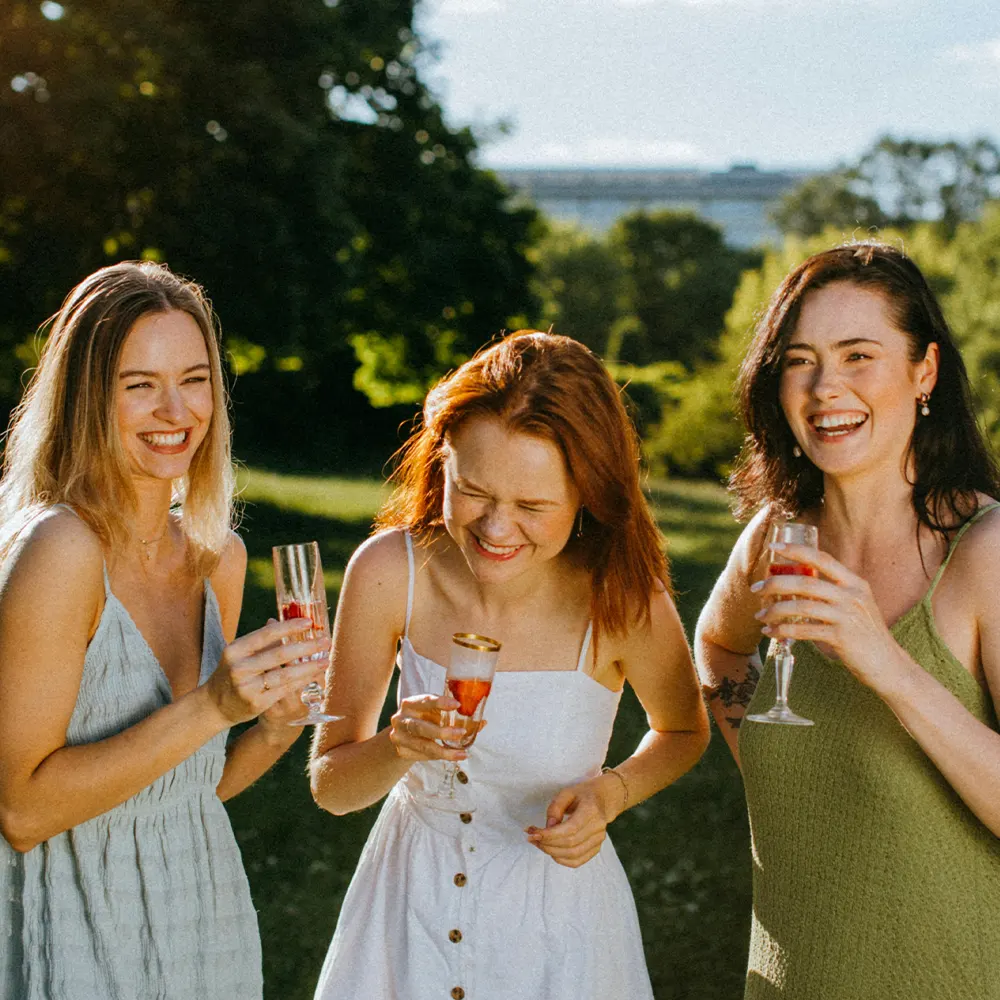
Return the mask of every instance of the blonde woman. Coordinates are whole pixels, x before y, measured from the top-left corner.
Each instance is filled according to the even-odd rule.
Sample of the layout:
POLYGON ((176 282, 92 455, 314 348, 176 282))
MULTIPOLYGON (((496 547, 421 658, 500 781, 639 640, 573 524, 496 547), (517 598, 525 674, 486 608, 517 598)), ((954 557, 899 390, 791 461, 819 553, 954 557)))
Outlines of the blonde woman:
POLYGON ((0 932, 0 996, 32 1000, 79 997, 244 1000, 262 995, 258 931, 241 859, 221 801, 243 790, 274 763, 300 731, 285 724, 299 708, 297 693, 323 666, 282 664, 324 649, 323 641, 280 644, 296 630, 295 622, 272 623, 235 641, 247 555, 231 526, 233 486, 227 414, 217 334, 201 289, 155 264, 123 263, 97 271, 74 288, 53 321, 45 350, 9 431, 0 494, 0 932), (229 726, 259 718, 227 751, 229 726))

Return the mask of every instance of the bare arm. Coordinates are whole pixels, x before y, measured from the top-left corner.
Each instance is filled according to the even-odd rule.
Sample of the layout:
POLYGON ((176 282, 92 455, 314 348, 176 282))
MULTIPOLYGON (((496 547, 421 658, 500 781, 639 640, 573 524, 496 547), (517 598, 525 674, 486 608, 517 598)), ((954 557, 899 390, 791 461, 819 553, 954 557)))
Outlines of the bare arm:
POLYGON ((254 633, 228 648, 211 681, 114 736, 89 744, 66 746, 67 730, 78 696, 88 641, 103 598, 102 552, 98 540, 82 522, 68 512, 54 512, 36 522, 15 559, 8 565, 0 596, 0 831, 14 848, 22 851, 119 805, 185 759, 222 729, 251 718, 282 694, 284 680, 268 693, 261 695, 260 673, 276 667, 291 655, 303 655, 310 645, 279 647, 282 625, 254 633))
POLYGON ((699 617, 694 646, 697 667, 708 706, 734 758, 739 766, 738 738, 740 726, 759 679, 760 665, 758 647, 761 637, 760 623, 754 616, 761 603, 749 587, 761 574, 762 545, 767 513, 760 512, 746 527, 738 540, 699 617))
POLYGON ((469 753, 440 745, 441 738, 458 739, 465 731, 440 726, 441 712, 459 707, 459 702, 447 695, 421 694, 403 698, 389 726, 378 732, 378 721, 393 671, 396 646, 404 630, 408 569, 403 533, 393 530, 373 537, 356 551, 347 569, 337 609, 330 679, 327 688, 326 709, 345 719, 318 727, 313 741, 310 770, 313 798, 321 808, 338 815, 367 807, 382 798, 417 760, 465 760, 469 753))
MULTIPOLYGON (((224 801, 244 791, 276 763, 301 734, 303 727, 288 724, 289 719, 300 716, 304 710, 297 690, 292 690, 263 714, 227 748, 226 764, 216 794, 224 801)), ((212 578, 212 585, 218 599, 224 637, 228 643, 234 640, 241 612, 247 561, 245 545, 234 533, 230 544, 212 578)))
POLYGON ((647 714, 649 729, 633 754, 613 770, 560 791, 549 805, 545 829, 528 828, 529 840, 560 864, 576 868, 591 859, 599 850, 609 823, 623 811, 668 786, 693 767, 707 748, 710 736, 708 720, 683 629, 675 608, 666 592, 659 592, 650 601, 650 623, 632 633, 625 642, 621 664, 623 672, 647 714))
POLYGON ((366 807, 382 798, 409 768, 411 761, 400 758, 389 738, 389 730, 377 731, 378 721, 392 675, 396 645, 403 631, 406 600, 407 563, 403 537, 398 531, 370 538, 353 556, 346 570, 335 617, 331 669, 327 687, 326 710, 346 718, 316 728, 311 755, 310 773, 313 798, 325 810, 340 815, 366 807))

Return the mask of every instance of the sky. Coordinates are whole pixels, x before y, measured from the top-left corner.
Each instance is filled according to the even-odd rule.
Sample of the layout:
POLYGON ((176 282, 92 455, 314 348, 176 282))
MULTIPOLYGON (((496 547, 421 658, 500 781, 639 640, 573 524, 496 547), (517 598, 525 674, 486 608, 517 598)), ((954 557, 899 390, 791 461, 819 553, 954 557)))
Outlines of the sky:
POLYGON ((1000 13, 994 0, 420 0, 416 24, 423 39, 437 44, 439 57, 424 70, 452 125, 471 125, 482 140, 479 162, 488 167, 593 166, 724 168, 734 163, 753 163, 762 168, 822 168, 853 160, 885 133, 898 138, 969 140, 980 135, 1000 142, 1000 13), (498 127, 502 121, 512 129, 505 137, 498 127))

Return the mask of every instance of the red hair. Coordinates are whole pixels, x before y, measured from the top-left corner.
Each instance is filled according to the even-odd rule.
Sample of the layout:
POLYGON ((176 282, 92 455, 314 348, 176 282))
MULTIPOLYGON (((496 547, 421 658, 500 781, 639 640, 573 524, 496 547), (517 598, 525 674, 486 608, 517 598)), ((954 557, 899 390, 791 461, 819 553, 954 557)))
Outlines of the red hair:
POLYGON ((669 588, 669 574, 661 537, 640 487, 640 442, 613 380, 598 357, 571 338, 532 331, 518 331, 485 348, 430 389, 413 433, 396 456, 397 464, 391 479, 397 488, 376 517, 376 531, 405 527, 416 534, 442 525, 445 443, 463 421, 478 414, 499 418, 508 429, 551 440, 561 449, 584 508, 582 535, 571 537, 566 549, 579 557, 592 576, 592 616, 596 633, 620 633, 648 617, 650 595, 661 585, 669 588))

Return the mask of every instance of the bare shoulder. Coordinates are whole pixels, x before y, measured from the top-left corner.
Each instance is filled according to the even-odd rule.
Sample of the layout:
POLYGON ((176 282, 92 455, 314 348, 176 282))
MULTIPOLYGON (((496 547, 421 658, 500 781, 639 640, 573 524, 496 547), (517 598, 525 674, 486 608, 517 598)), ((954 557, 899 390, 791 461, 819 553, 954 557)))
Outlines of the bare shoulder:
POLYGON ((220 556, 219 561, 212 575, 211 579, 214 590, 227 589, 238 581, 241 586, 246 573, 247 563, 247 553, 246 546, 241 536, 234 531, 230 531, 228 540, 220 556))
POLYGON ((232 530, 216 566, 210 577, 210 583, 218 603, 225 639, 230 642, 235 638, 241 612, 247 565, 247 554, 245 545, 241 537, 232 530))
POLYGON ((666 586, 660 581, 650 595, 645 615, 633 624, 624 635, 609 638, 620 643, 621 660, 626 663, 647 660, 652 652, 656 654, 656 659, 673 658, 674 647, 682 647, 686 655, 688 646, 683 627, 673 599, 666 586))
POLYGON ((980 585, 993 584, 1000 588, 1000 507, 992 507, 996 503, 992 498, 984 497, 980 505, 980 513, 977 519, 967 530, 955 549, 949 568, 949 575, 953 578, 963 578, 980 585))
MULTIPOLYGON (((348 565, 348 570, 357 580, 366 582, 377 581, 388 583, 402 574, 404 587, 408 578, 408 558, 404 531, 400 529, 391 529, 374 534, 358 547, 352 555, 348 565)), ((414 549, 416 557, 418 546, 414 541, 414 549)))
POLYGON ((4 616, 37 615, 42 608, 57 616, 66 615, 93 629, 103 600, 104 553, 100 539, 86 523, 70 511, 53 507, 33 517, 25 527, 4 567, 0 588, 0 602, 4 607, 4 616))
POLYGON ((25 574, 43 573, 55 570, 57 577, 76 586, 89 579, 101 582, 103 577, 104 555, 99 536, 79 517, 64 508, 53 507, 33 517, 19 536, 5 575, 10 580, 25 574))
MULTIPOLYGON (((377 534, 366 540, 353 554, 346 569, 342 594, 354 602, 363 602, 379 613, 391 616, 394 623, 397 616, 400 632, 405 612, 409 574, 405 532, 400 529, 392 529, 377 534)), ((414 556, 417 563, 421 558, 420 546, 414 541, 414 556)))
POLYGON ((766 534, 775 515, 769 505, 758 511, 743 529, 734 546, 727 569, 731 569, 750 582, 764 575, 764 568, 767 561, 766 534))

